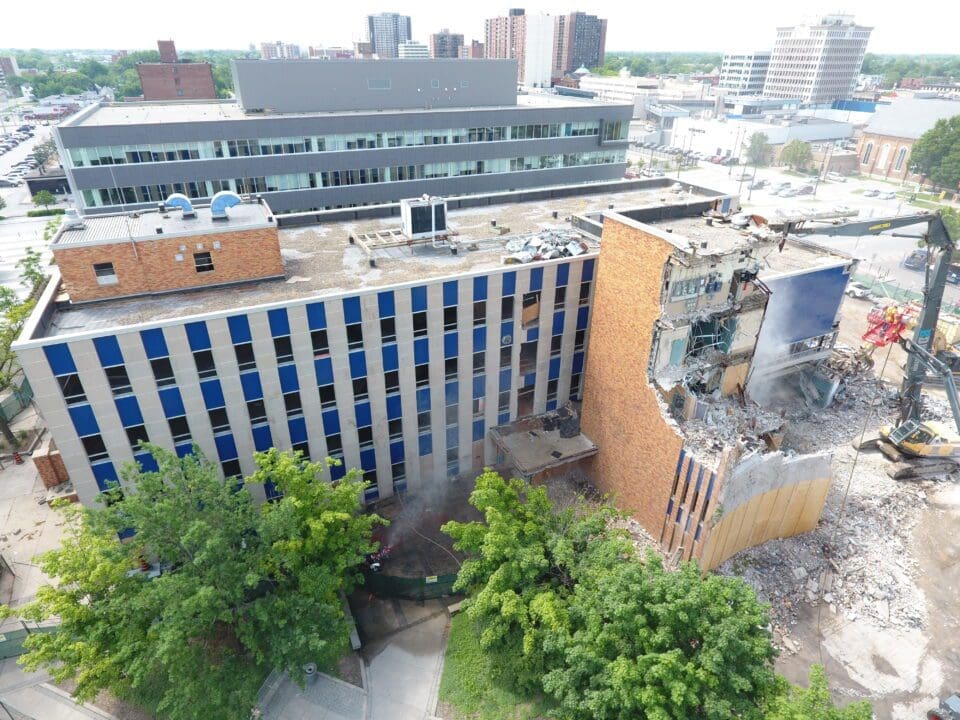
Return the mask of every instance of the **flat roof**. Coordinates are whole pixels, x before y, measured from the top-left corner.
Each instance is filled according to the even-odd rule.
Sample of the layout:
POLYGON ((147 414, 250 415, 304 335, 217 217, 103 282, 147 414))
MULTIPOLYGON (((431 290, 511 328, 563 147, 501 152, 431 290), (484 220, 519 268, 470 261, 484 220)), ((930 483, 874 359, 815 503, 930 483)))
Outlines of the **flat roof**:
POLYGON ((155 211, 142 211, 115 215, 85 216, 83 227, 64 229, 51 245, 55 249, 84 245, 104 244, 183 236, 188 236, 225 231, 254 229, 272 226, 273 214, 267 205, 255 202, 244 202, 226 209, 227 219, 214 220, 209 207, 194 207, 196 217, 184 218, 179 208, 173 208, 163 212, 155 211))
POLYGON ((512 423, 491 428, 491 439, 510 459, 523 476, 530 477, 542 471, 594 455, 598 452, 598 446, 580 431, 579 410, 569 405, 543 414, 521 418, 512 423))
MULTIPOLYGON (((234 311, 248 307, 294 300, 316 298, 394 285, 422 283, 432 279, 508 268, 503 259, 514 253, 515 241, 536 233, 571 229, 570 216, 607 211, 610 204, 619 209, 663 206, 675 198, 664 187, 638 180, 634 189, 460 209, 449 209, 448 224, 461 248, 456 256, 447 248, 433 248, 430 243, 376 250, 376 267, 371 267, 361 246, 349 243, 349 236, 387 231, 400 227, 400 216, 336 221, 299 228, 280 228, 279 238, 286 279, 254 281, 225 288, 217 287, 95 302, 55 309, 44 334, 50 337, 156 322, 191 315, 234 311)), ((599 253, 599 241, 589 234, 581 235, 588 256, 599 253)), ((716 196, 705 190, 697 199, 712 199, 716 196)), ((122 226, 123 216, 113 216, 112 221, 122 226)))
POLYGON ((517 95, 517 105, 499 106, 470 106, 449 108, 388 110, 377 112, 367 110, 351 111, 284 113, 267 112, 247 113, 234 101, 114 103, 101 104, 89 113, 80 114, 61 123, 61 127, 89 127, 236 120, 261 120, 265 118, 316 117, 424 113, 447 113, 477 110, 499 110, 523 108, 554 108, 596 106, 617 106, 625 103, 607 102, 572 96, 541 93, 530 93, 517 95))

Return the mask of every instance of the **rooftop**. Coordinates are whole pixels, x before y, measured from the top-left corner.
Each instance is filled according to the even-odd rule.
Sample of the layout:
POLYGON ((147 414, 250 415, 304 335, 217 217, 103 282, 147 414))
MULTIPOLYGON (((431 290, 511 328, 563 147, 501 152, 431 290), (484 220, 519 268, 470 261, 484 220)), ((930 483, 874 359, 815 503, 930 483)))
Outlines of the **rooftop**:
POLYGON ((875 114, 863 131, 867 133, 897 137, 916 139, 933 127, 938 120, 960 115, 960 101, 933 99, 900 98, 890 105, 878 106, 875 114))
MULTIPOLYGON (((375 252, 376 267, 371 267, 361 246, 349 242, 350 236, 386 232, 401 225, 399 216, 363 220, 337 220, 301 228, 280 229, 279 238, 286 279, 255 281, 227 288, 210 288, 125 299, 110 300, 57 309, 46 326, 45 336, 60 336, 161 321, 189 315, 233 311, 246 307, 339 294, 405 283, 421 283, 432 278, 469 274, 505 268, 504 258, 514 254, 517 241, 536 233, 571 229, 570 217, 587 213, 596 214, 609 209, 652 208, 679 202, 659 181, 615 183, 605 193, 599 185, 583 189, 586 194, 523 202, 508 202, 509 194, 497 196, 504 204, 449 210, 448 223, 460 247, 459 254, 427 244, 380 249, 375 252)), ((693 194, 684 193, 684 201, 713 199, 716 194, 702 188, 692 188, 693 194)), ((91 226, 96 219, 124 231, 126 219, 122 216, 89 218, 91 226)), ((584 234, 581 238, 588 254, 599 253, 597 238, 584 234)))
POLYGON ((523 477, 530 477, 548 469, 594 455, 599 451, 597 445, 580 432, 579 413, 574 407, 564 406, 555 411, 519 419, 512 423, 491 428, 491 439, 509 458, 523 477))

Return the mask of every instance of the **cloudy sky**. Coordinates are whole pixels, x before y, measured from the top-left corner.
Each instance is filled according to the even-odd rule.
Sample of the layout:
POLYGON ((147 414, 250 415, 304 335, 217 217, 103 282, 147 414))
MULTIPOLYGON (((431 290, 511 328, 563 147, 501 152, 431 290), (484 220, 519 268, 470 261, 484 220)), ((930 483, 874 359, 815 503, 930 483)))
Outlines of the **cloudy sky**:
MULTIPOLYGON (((0 48, 52 48, 143 49, 155 47, 155 39, 172 37, 181 49, 230 48, 239 49, 268 40, 282 40, 307 45, 347 45, 362 36, 365 14, 391 10, 411 14, 414 39, 426 42, 429 34, 445 27, 482 41, 484 17, 506 13, 507 5, 469 2, 431 2, 412 0, 391 5, 361 1, 341 4, 330 0, 287 0, 218 2, 201 0, 191 3, 132 3, 127 0, 56 0, 44 6, 42 19, 35 5, 20 0, 8 0, 0 17, 0 48)), ((669 2, 630 0, 593 0, 579 8, 609 19, 607 50, 687 50, 720 51, 733 48, 770 48, 777 25, 790 25, 819 13, 842 11, 854 15, 859 22, 875 28, 867 51, 880 53, 957 54, 956 30, 960 22, 960 4, 947 1, 936 7, 937 22, 930 22, 930 12, 909 12, 905 3, 880 0, 844 0, 842 6, 818 0, 802 3, 773 2, 769 0, 728 1, 684 0, 669 2)), ((530 12, 564 13, 578 8, 567 3, 518 4, 530 12)))

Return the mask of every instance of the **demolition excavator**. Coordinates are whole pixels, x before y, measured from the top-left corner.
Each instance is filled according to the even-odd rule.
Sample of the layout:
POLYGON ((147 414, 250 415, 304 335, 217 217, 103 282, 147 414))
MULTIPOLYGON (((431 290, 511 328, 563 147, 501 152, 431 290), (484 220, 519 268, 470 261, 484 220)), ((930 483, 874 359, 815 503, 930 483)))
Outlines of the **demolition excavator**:
POLYGON ((874 446, 894 462, 887 473, 895 479, 911 479, 952 472, 960 466, 960 406, 952 369, 935 355, 934 342, 953 252, 956 247, 939 212, 906 215, 849 222, 817 227, 804 221, 782 223, 783 240, 789 235, 863 236, 923 224, 927 227, 922 235, 891 233, 899 237, 909 237, 923 242, 929 253, 923 297, 916 318, 908 317, 902 308, 891 307, 879 309, 871 314, 870 324, 864 336, 864 353, 897 341, 907 353, 907 362, 899 396, 899 416, 896 422, 881 427, 878 437, 865 442, 861 446, 874 446), (922 420, 922 386, 929 373, 941 377, 953 416, 955 429, 943 423, 922 420), (905 337, 910 325, 914 325, 913 338, 905 337))

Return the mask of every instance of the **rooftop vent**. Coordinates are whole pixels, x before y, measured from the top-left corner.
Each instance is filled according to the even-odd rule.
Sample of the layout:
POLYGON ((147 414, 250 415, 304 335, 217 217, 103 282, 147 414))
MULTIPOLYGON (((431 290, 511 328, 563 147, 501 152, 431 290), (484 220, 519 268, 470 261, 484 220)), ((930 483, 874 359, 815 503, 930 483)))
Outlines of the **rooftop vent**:
POLYGON ((190 200, 184 195, 180 193, 175 193, 166 198, 164 205, 166 207, 179 207, 182 211, 183 218, 192 218, 196 217, 196 212, 190 200))
POLYGON ((226 210, 241 203, 242 201, 239 195, 230 191, 220 191, 213 196, 210 207, 211 215, 214 220, 227 220, 228 216, 226 210))
POLYGON ((63 218, 63 230, 84 229, 86 226, 83 217, 79 215, 78 211, 74 208, 70 208, 65 211, 63 218))

